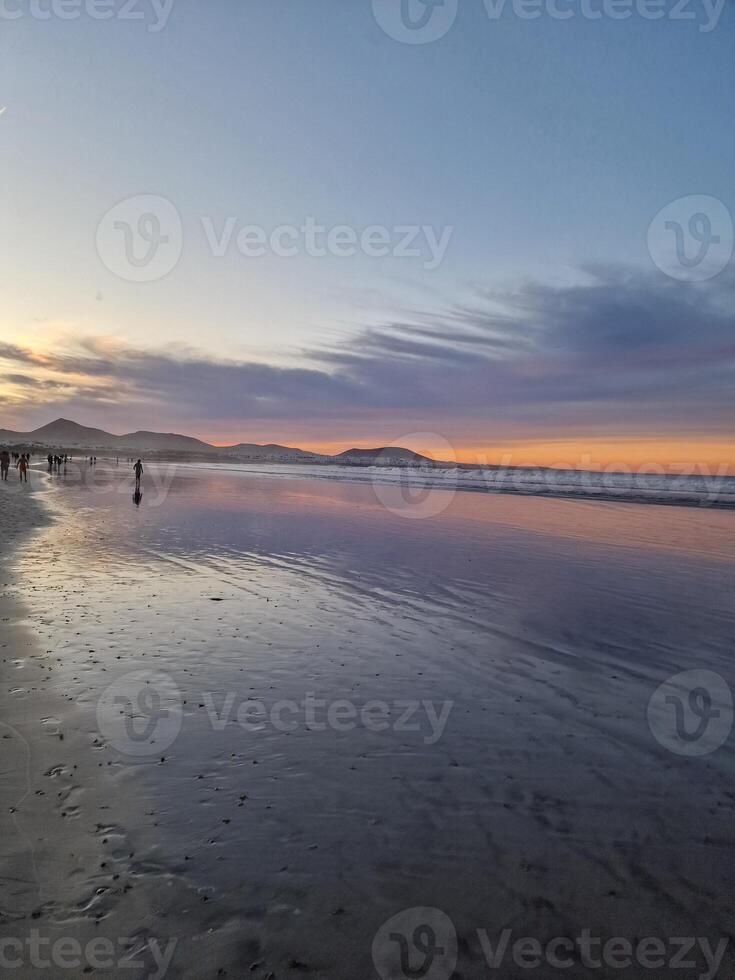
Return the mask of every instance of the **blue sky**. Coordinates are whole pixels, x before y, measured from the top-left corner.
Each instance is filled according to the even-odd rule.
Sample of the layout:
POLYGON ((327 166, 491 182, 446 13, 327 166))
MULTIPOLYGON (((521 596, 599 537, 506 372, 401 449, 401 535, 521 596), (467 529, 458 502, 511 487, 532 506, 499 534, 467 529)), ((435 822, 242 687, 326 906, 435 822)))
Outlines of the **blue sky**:
MULTIPOLYGON (((150 2, 137 0, 146 20, 35 19, 21 0, 6 0, 5 9, 21 9, 24 16, 1 23, 3 64, 0 133, 4 185, 3 339, 24 349, 63 355, 90 341, 135 352, 292 369, 326 365, 321 356, 388 324, 424 322, 485 300, 492 305, 541 284, 568 291, 590 280, 582 267, 625 268, 646 276, 653 297, 669 285, 648 254, 645 235, 652 218, 667 203, 694 194, 710 195, 735 214, 733 91, 733 8, 729 2, 713 30, 703 32, 704 8, 690 1, 695 20, 585 19, 575 4, 572 18, 523 20, 508 9, 494 22, 480 0, 461 0, 455 24, 439 41, 417 45, 399 43, 380 29, 369 0, 174 1, 164 28, 156 32, 150 2), (449 245, 438 268, 426 269, 425 257, 309 256, 246 258, 233 247, 217 258, 208 246, 201 219, 220 227, 229 216, 239 225, 298 226, 310 215, 324 225, 451 228, 449 245), (182 219, 183 251, 173 270, 153 282, 130 282, 110 271, 96 250, 95 232, 104 214, 118 202, 145 193, 171 200, 182 219)), ((75 384, 41 399, 16 384, 0 385, 8 421, 35 425, 55 412, 123 428, 152 427, 152 411, 166 424, 213 437, 286 438, 289 423, 272 391, 262 393, 274 411, 254 414, 225 397, 220 411, 207 397, 192 414, 169 392, 162 405, 130 380, 129 398, 116 402, 101 382, 74 375, 75 384)), ((535 439, 533 418, 506 418, 477 392, 471 405, 415 404, 403 428, 419 424, 466 444, 494 443, 504 431, 535 439)), ((345 425, 332 427, 335 442, 353 432, 363 440, 387 436, 385 417, 393 408, 366 398, 344 404, 345 425)), ((305 424, 320 412, 318 390, 292 421, 299 439, 325 442, 323 424, 305 424)), ((558 437, 590 437, 587 412, 569 410, 558 422, 558 437)), ((667 341, 685 351, 689 336, 677 332, 667 341)), ((707 303, 722 285, 721 277, 704 286, 707 303)), ((688 425, 685 405, 672 427, 688 425)), ((704 438, 712 424, 694 417, 704 438)), ((626 383, 620 378, 620 408, 624 407, 626 383)))

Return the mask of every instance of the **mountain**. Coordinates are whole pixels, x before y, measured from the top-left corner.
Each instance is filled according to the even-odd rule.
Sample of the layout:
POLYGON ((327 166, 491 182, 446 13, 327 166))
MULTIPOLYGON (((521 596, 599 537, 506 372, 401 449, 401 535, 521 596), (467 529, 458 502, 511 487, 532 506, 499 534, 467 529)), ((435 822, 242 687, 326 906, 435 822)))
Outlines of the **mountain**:
POLYGON ((384 447, 372 449, 361 449, 355 448, 345 451, 334 457, 335 461, 350 463, 372 464, 383 465, 414 463, 434 463, 431 459, 404 448, 396 447, 384 447))
POLYGON ((107 437, 116 440, 116 446, 123 448, 128 448, 143 452, 168 452, 215 453, 220 451, 215 447, 196 438, 170 433, 160 433, 145 431, 139 431, 117 437, 107 437))
MULTIPOLYGON (((231 450, 213 446, 198 439, 173 433, 161 433, 146 431, 139 431, 118 436, 99 429, 87 427, 66 419, 60 419, 29 432, 18 432, 0 429, 0 444, 33 445, 62 449, 88 449, 142 452, 177 453, 221 455, 231 450)), ((267 447, 273 450, 281 450, 281 455, 300 454, 302 450, 292 450, 281 447, 267 447)), ((265 448, 253 446, 253 450, 265 448)))
POLYGON ((244 443, 223 447, 217 447, 195 438, 178 434, 142 431, 121 435, 115 435, 100 429, 92 428, 62 418, 29 432, 22 432, 0 429, 0 445, 36 446, 56 450, 90 450, 135 453, 185 454, 196 456, 226 457, 240 460, 277 461, 327 461, 351 465, 432 463, 428 458, 399 447, 387 447, 376 449, 351 449, 334 457, 326 456, 300 449, 273 444, 264 445, 244 443))
POLYGON ((14 432, 0 429, 0 441, 6 442, 29 443, 38 443, 46 445, 59 445, 64 444, 69 446, 84 445, 96 446, 107 445, 110 438, 116 438, 103 430, 86 427, 72 421, 61 418, 28 433, 14 432))

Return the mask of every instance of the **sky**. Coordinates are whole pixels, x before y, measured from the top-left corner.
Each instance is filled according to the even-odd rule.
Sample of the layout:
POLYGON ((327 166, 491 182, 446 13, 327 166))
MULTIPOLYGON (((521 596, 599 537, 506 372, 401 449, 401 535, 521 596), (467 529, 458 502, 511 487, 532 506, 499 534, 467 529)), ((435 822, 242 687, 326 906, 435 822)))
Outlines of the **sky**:
POLYGON ((0 7, 0 136, 3 286, 0 298, 0 427, 27 430, 61 416, 120 433, 142 428, 189 433, 216 443, 273 442, 325 450, 395 444, 465 461, 604 466, 735 467, 735 267, 732 260, 735 128, 732 123, 734 9, 728 0, 452 0, 436 6, 417 0, 43 0, 4 0, 0 7))

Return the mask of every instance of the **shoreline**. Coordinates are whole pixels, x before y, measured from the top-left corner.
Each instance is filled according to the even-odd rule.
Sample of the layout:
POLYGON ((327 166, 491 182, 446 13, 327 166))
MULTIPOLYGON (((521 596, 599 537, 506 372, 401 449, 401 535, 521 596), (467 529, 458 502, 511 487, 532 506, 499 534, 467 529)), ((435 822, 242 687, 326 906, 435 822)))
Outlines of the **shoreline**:
MULTIPOLYGON (((15 973, 27 980, 45 980, 49 975, 51 950, 70 941, 90 952, 99 941, 106 945, 116 965, 130 979, 154 977, 172 942, 171 953, 184 935, 199 934, 202 949, 210 947, 199 922, 185 922, 198 897, 193 886, 184 879, 173 880, 170 869, 156 861, 157 832, 139 817, 143 802, 120 800, 105 773, 110 761, 100 761, 100 747, 85 706, 52 685, 56 654, 34 628, 20 591, 22 586, 14 567, 22 535, 29 534, 29 548, 60 516, 36 497, 46 474, 32 471, 29 491, 0 488, 0 530, 4 547, 0 558, 1 588, 0 597, 0 736, 3 748, 3 805, 0 809, 0 861, 4 896, 0 904, 0 934, 8 966, 12 953, 19 952, 15 973)), ((197 975, 183 968, 181 977, 197 975)))
MULTIPOLYGON (((379 497, 405 494, 410 507, 412 498, 421 497, 431 491, 542 498, 556 500, 633 504, 720 510, 735 510, 735 476, 670 475, 513 467, 502 469, 464 465, 455 468, 437 467, 342 465, 327 465, 308 462, 265 462, 165 459, 144 457, 145 464, 155 473, 220 472, 244 476, 270 477, 288 480, 310 480, 346 484, 371 484, 379 497)), ((82 460, 69 461, 68 468, 72 475, 82 476, 86 471, 97 472, 82 460)), ((45 464, 33 464, 30 476, 46 478, 45 464)), ((100 462, 111 464, 117 457, 102 456, 100 462)), ((117 462, 121 470, 129 469, 127 464, 117 462)))
MULTIPOLYGON (((481 477, 477 481, 459 480, 452 482, 431 481, 420 468, 340 466, 340 474, 325 472, 326 467, 319 466, 307 469, 311 463, 271 463, 179 462, 167 464, 187 470, 238 473, 245 475, 279 477, 286 479, 310 479, 340 483, 370 484, 397 491, 426 492, 435 490, 447 493, 464 492, 483 494, 533 497, 549 499, 701 508, 725 510, 735 510, 735 479, 731 491, 723 491, 717 484, 727 477, 664 477, 669 481, 679 481, 711 479, 714 485, 698 492, 680 486, 671 488, 613 487, 597 484, 584 488, 585 477, 609 477, 619 474, 598 474, 593 471, 577 471, 581 480, 579 486, 549 482, 551 475, 569 472, 552 470, 538 471, 543 474, 545 482, 518 480, 495 484, 481 477), (284 468, 273 471, 273 465, 284 468)), ((538 472, 519 469, 519 474, 538 472)), ((443 472, 437 468, 432 474, 443 472)))

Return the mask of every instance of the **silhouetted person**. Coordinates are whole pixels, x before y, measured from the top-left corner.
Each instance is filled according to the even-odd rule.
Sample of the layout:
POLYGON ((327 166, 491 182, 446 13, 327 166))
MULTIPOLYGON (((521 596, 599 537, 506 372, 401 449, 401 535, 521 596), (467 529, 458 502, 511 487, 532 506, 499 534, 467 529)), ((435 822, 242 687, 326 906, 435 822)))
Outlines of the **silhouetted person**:
POLYGON ((10 462, 10 454, 4 449, 0 455, 0 478, 3 481, 7 481, 10 462))
POLYGON ((140 484, 142 475, 144 471, 141 459, 138 459, 134 466, 135 482, 136 487, 136 491, 140 491, 140 484))
POLYGON ((19 481, 27 483, 28 481, 27 470, 28 472, 28 461, 25 454, 22 454, 19 459, 17 466, 19 473, 19 481))

